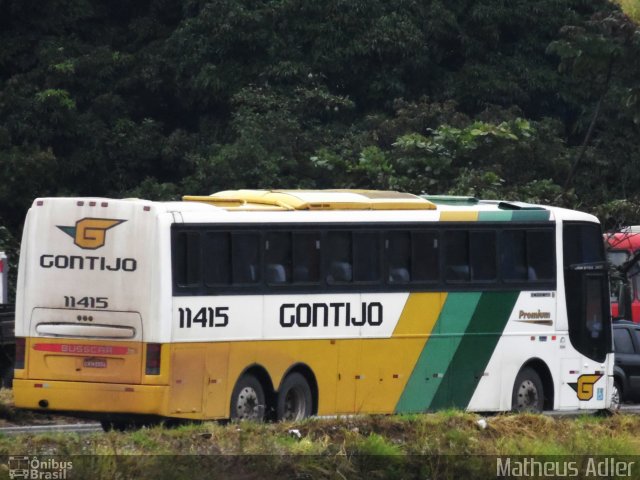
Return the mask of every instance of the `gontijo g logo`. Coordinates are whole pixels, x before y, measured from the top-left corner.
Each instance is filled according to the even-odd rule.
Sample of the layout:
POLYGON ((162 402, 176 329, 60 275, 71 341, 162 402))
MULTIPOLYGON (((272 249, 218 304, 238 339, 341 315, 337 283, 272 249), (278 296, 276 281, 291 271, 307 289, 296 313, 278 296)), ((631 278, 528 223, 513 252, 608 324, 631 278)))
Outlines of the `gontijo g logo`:
POLYGON ((69 226, 56 226, 62 231, 74 239, 74 244, 81 248, 85 249, 94 250, 104 246, 106 238, 106 231, 126 221, 127 220, 92 218, 84 218, 76 222, 75 227, 69 226))

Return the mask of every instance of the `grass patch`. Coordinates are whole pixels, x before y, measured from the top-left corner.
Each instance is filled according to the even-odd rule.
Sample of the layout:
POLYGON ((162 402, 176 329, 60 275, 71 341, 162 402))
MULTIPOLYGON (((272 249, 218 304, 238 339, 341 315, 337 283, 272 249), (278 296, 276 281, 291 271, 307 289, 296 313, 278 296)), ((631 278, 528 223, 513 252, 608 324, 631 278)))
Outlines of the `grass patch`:
POLYGON ((166 428, 162 425, 128 432, 113 432, 82 435, 72 434, 24 435, 0 438, 0 455, 56 455, 71 456, 81 464, 76 468, 94 479, 104 477, 109 472, 115 472, 123 478, 197 478, 215 470, 218 478, 241 478, 245 480, 276 477, 295 478, 360 479, 373 480, 379 478, 458 478, 495 476, 495 456, 538 455, 562 456, 599 454, 620 456, 640 454, 640 417, 622 414, 606 417, 587 416, 571 419, 529 414, 502 414, 486 418, 473 414, 451 410, 432 414, 399 416, 365 416, 354 418, 310 419, 297 423, 259 424, 248 422, 222 424, 207 422, 166 428))

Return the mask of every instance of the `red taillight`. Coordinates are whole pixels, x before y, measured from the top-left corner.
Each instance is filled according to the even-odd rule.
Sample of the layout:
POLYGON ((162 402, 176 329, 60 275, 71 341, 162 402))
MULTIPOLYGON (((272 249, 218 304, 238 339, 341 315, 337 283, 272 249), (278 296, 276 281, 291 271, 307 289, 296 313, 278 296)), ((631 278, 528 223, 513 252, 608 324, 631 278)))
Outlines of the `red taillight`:
POLYGON ((26 346, 25 338, 19 337, 15 339, 15 354, 14 369, 24 369, 25 361, 25 344, 26 346))
POLYGON ((161 353, 161 344, 147 344, 146 362, 146 366, 145 373, 148 375, 160 375, 161 353))
POLYGON ((4 269, 4 262, 1 258, 0 260, 0 273, 2 273, 4 269))

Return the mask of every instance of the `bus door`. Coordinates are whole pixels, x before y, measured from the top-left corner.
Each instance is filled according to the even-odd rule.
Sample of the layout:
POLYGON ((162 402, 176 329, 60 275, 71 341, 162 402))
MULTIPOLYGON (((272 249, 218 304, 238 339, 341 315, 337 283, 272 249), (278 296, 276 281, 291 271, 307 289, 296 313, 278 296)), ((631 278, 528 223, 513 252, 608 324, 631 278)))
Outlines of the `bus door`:
POLYGON ((564 275, 569 337, 570 343, 582 357, 580 364, 580 374, 576 381, 569 385, 575 390, 580 403, 580 408, 595 408, 594 403, 606 400, 608 379, 605 362, 612 349, 610 312, 609 307, 609 283, 600 229, 599 225, 591 223, 565 222, 563 232, 564 275))

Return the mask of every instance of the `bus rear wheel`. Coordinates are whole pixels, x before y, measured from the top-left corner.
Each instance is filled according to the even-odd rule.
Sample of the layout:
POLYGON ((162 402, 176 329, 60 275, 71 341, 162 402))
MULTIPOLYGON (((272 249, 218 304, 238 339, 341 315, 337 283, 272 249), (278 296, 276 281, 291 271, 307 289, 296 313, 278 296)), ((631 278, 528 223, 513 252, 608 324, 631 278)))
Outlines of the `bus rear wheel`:
POLYGON ((232 394, 231 403, 231 418, 238 420, 251 420, 260 422, 264 420, 265 414, 266 399, 263 386, 257 378, 249 374, 245 374, 237 382, 232 394))
POLYGON ((518 374, 515 381, 512 396, 512 409, 517 412, 542 412, 544 403, 544 396, 543 385, 539 375, 534 369, 528 367, 522 369, 518 374))
POLYGON ((277 418, 281 421, 298 421, 311 415, 312 411, 312 394, 308 383, 304 376, 299 373, 292 373, 285 378, 279 390, 277 400, 277 418))

